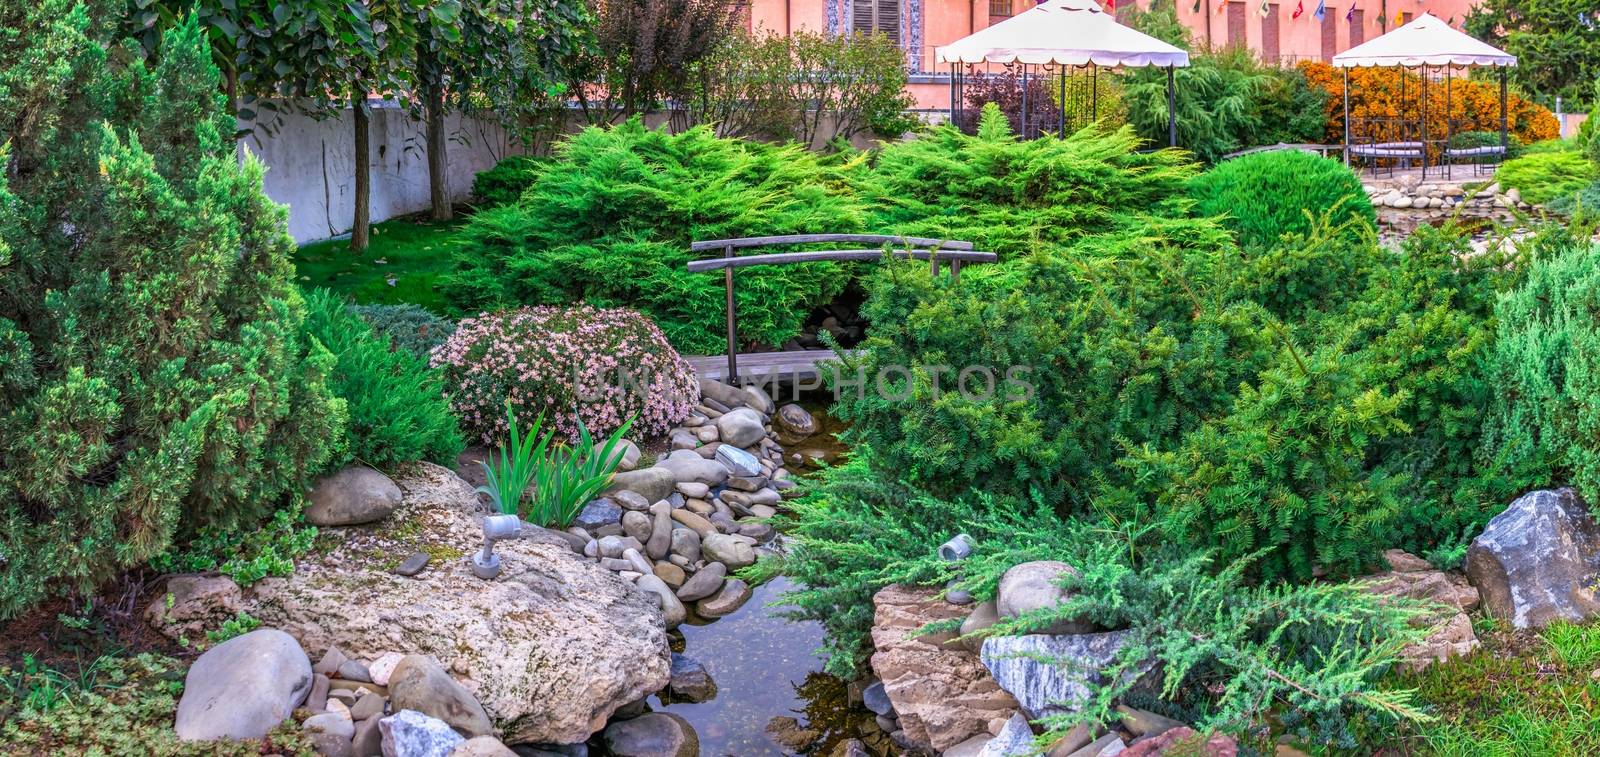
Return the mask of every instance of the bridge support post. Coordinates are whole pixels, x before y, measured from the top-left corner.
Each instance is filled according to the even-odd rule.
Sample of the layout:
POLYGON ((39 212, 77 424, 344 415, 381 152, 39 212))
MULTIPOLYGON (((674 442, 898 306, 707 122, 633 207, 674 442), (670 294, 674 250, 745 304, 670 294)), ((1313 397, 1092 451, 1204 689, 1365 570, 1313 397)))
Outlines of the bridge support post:
MULTIPOLYGON (((735 275, 733 266, 729 266, 724 269, 725 273, 725 292, 728 372, 727 383, 737 385, 737 351, 735 293, 735 275)), ((730 245, 724 248, 724 258, 734 258, 734 247, 730 245)))

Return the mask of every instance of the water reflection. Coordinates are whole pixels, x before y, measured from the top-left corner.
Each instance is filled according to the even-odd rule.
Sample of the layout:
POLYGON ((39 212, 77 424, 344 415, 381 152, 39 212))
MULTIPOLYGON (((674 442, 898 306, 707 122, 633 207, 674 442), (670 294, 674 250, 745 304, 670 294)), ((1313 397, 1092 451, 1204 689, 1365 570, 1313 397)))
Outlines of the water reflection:
POLYGON ((790 754, 827 755, 849 738, 860 738, 871 743, 882 739, 869 710, 848 704, 847 682, 822 672, 823 660, 815 652, 823 644, 824 632, 819 623, 786 620, 764 606, 794 585, 781 577, 755 588, 752 598, 737 612, 710 623, 692 620, 678 628, 684 634, 683 653, 701 662, 717 684, 717 697, 704 703, 664 703, 658 695, 650 698, 651 709, 677 714, 690 722, 698 733, 702 755, 747 757, 790 754), (767 731, 772 718, 786 716, 796 720, 785 741, 809 743, 800 750, 779 745, 767 731))

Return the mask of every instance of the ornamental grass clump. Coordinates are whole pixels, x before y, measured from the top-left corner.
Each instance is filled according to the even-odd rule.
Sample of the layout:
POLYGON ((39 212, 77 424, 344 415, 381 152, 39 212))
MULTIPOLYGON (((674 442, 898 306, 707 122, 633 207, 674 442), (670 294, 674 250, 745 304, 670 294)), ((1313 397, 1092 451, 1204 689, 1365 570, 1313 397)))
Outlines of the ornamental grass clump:
POLYGON ((633 418, 635 431, 646 437, 661 435, 686 416, 699 400, 698 382, 694 372, 651 321, 632 309, 581 307, 529 307, 463 319, 450 339, 433 351, 431 364, 443 370, 452 407, 467 433, 491 445, 509 432, 507 405, 518 422, 528 424, 543 415, 555 434, 576 443, 587 433, 609 434, 633 418))
POLYGON ((475 490, 488 496, 496 509, 503 514, 516 515, 536 524, 563 527, 569 524, 585 504, 608 484, 622 458, 617 452, 632 423, 631 418, 613 431, 603 444, 596 445, 582 420, 578 421, 579 437, 575 445, 569 446, 554 440, 552 433, 543 432, 543 416, 537 418, 525 433, 508 404, 507 411, 508 436, 495 457, 488 462, 479 462, 485 473, 486 485, 475 490))

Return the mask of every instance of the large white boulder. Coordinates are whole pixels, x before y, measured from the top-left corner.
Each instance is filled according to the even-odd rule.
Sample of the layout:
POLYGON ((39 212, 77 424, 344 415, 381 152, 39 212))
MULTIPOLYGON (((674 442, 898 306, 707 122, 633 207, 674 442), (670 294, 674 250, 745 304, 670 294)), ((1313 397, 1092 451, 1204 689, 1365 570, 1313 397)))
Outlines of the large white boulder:
POLYGON ((405 503, 377 528, 343 532, 345 542, 327 555, 301 561, 292 577, 260 581, 245 598, 249 612, 267 624, 284 629, 313 652, 337 645, 354 659, 373 660, 391 651, 430 656, 480 702, 505 742, 579 743, 601 728, 615 709, 663 688, 669 680, 670 655, 660 612, 654 600, 617 575, 575 555, 564 541, 544 536, 496 543, 502 566, 500 577, 487 582, 470 573, 467 555, 482 547, 480 511, 471 486, 447 469, 425 463, 409 467, 395 477, 405 503), (421 549, 436 555, 426 572, 412 579, 388 572, 387 563, 421 549))
POLYGON ((261 738, 285 720, 304 701, 312 686, 312 672, 309 659, 293 637, 277 629, 261 628, 215 646, 200 656, 187 673, 184 692, 178 704, 175 726, 178 739, 188 741, 237 740, 261 738))

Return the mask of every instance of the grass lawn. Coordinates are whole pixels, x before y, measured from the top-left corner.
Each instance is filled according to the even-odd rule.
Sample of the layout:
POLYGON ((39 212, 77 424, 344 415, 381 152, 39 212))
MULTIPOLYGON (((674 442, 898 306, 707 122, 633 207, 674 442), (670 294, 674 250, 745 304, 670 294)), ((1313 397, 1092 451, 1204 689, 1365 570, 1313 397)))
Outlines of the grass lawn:
POLYGON ((421 216, 407 216, 372 225, 369 248, 361 254, 350 252, 348 238, 312 243, 300 247, 295 256, 297 280, 304 287, 325 287, 360 304, 415 304, 441 315, 447 314, 445 304, 435 287, 437 279, 451 269, 456 233, 466 220, 460 217, 450 222, 432 222, 421 216))
POLYGON ((1537 633, 1505 631, 1479 618, 1479 637, 1483 645, 1475 654, 1431 667, 1419 675, 1402 676, 1402 686, 1415 687, 1438 721, 1415 728, 1418 737, 1412 742, 1422 753, 1464 757, 1483 755, 1549 755, 1572 756, 1600 754, 1600 645, 1600 626, 1557 624, 1537 633))

